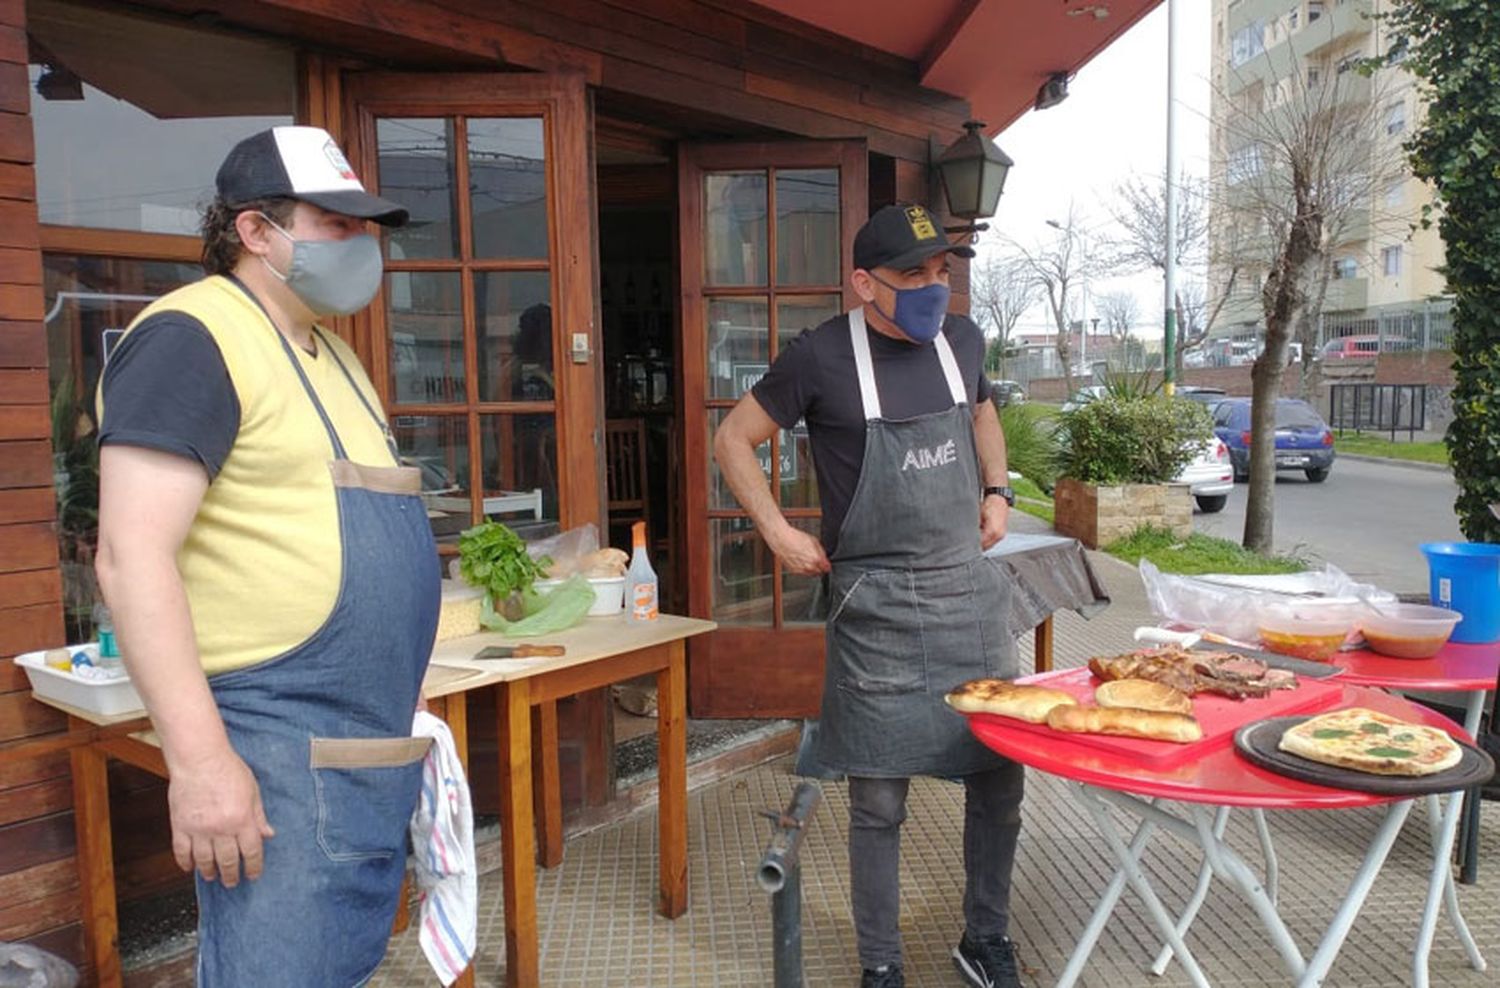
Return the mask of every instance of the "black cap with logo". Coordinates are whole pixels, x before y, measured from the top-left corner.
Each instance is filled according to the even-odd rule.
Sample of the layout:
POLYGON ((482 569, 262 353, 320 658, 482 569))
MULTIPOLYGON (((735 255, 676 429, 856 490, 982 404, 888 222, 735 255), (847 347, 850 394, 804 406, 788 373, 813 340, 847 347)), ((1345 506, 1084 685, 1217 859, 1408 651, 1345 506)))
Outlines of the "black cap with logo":
POLYGON ((854 240, 852 261, 856 269, 871 270, 880 266, 900 271, 918 266, 934 255, 944 252, 967 258, 975 257, 975 251, 967 245, 950 243, 936 220, 924 206, 912 204, 896 204, 882 207, 860 228, 854 240))

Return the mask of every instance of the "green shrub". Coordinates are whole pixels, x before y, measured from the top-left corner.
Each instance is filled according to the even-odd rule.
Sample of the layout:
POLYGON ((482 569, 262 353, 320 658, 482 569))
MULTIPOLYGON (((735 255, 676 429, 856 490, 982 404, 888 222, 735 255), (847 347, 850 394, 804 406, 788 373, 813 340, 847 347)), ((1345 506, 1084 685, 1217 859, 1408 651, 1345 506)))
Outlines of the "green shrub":
POLYGON ((1063 448, 1061 474, 1086 483, 1103 485, 1170 483, 1195 456, 1198 446, 1212 436, 1212 422, 1208 409, 1199 403, 1169 397, 1159 392, 1140 397, 1117 397, 1113 392, 1062 414, 1063 448))
POLYGON ((1044 406, 1030 405, 1008 405, 1000 410, 1000 423, 1005 438, 1008 468, 1031 481, 1044 492, 1051 492, 1060 470, 1060 448, 1055 415, 1044 406))

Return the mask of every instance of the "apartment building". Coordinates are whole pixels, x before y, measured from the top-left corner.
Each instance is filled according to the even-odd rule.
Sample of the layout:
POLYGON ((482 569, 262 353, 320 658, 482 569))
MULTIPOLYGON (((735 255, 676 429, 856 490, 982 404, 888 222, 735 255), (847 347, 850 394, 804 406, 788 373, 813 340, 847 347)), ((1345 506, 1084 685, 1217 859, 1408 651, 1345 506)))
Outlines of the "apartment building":
POLYGON ((1435 229, 1414 229, 1431 197, 1426 185, 1412 177, 1400 148, 1420 121, 1423 109, 1413 77, 1402 68, 1403 55, 1379 17, 1395 0, 1213 0, 1211 221, 1210 228, 1211 283, 1221 293, 1234 275, 1230 296, 1210 334, 1217 341, 1257 337, 1264 323, 1260 297, 1276 227, 1261 198, 1279 184, 1266 176, 1281 161, 1265 141, 1269 115, 1326 112, 1335 105, 1351 124, 1343 138, 1354 144, 1335 157, 1351 201, 1324 233, 1329 265, 1323 305, 1322 338, 1377 330, 1401 347, 1443 345, 1447 332, 1433 330, 1434 300, 1444 294, 1442 243, 1435 229), (1359 68, 1374 56, 1385 60, 1385 66, 1367 74, 1359 68))

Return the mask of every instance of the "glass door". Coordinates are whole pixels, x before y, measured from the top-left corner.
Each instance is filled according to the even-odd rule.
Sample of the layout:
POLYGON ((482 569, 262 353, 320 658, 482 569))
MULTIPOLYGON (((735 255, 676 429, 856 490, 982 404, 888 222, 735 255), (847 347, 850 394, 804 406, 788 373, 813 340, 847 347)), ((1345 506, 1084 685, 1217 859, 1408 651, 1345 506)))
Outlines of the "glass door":
POLYGON ((409 207, 410 223, 384 233, 387 279, 371 325, 372 368, 404 459, 422 471, 424 500, 439 544, 455 542, 460 531, 482 519, 499 519, 529 539, 600 517, 597 453, 598 335, 594 326, 591 194, 587 164, 587 110, 582 83, 566 77, 524 75, 404 76, 380 74, 351 81, 360 153, 382 194, 409 207))
MULTIPOLYGON (((856 301, 846 286, 852 238, 866 211, 866 152, 860 142, 789 142, 687 146, 681 155, 680 210, 684 304, 684 390, 688 494, 686 508, 691 613, 718 621, 719 631, 693 641, 689 667, 690 697, 694 716, 797 716, 816 712, 822 681, 822 580, 785 572, 723 481, 711 455, 713 431, 794 336, 843 311, 856 301)), ((773 437, 758 452, 771 489, 790 523, 817 535, 820 522, 817 489, 807 431, 802 423, 773 437)))

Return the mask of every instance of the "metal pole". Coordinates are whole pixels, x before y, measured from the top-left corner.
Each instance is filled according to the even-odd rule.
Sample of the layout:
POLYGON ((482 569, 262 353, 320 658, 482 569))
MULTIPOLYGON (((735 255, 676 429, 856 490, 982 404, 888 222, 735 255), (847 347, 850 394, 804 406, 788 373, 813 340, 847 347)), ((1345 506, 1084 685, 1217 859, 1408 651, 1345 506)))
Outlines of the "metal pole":
POLYGON ((800 876, 800 844, 808 822, 821 799, 821 789, 812 782, 798 784, 787 810, 780 814, 768 812, 763 814, 777 823, 756 872, 756 880, 762 889, 772 894, 772 910, 774 949, 774 988, 803 988, 800 876))
POLYGON ((1164 379, 1168 396, 1173 393, 1175 381, 1175 310, 1178 225, 1176 180, 1179 168, 1176 136, 1177 122, 1176 87, 1177 65, 1178 8, 1177 0, 1168 0, 1167 105, 1167 133, 1165 207, 1166 217, 1164 334, 1163 348, 1164 358, 1164 379))

